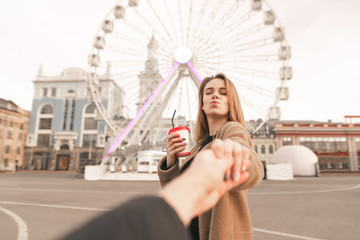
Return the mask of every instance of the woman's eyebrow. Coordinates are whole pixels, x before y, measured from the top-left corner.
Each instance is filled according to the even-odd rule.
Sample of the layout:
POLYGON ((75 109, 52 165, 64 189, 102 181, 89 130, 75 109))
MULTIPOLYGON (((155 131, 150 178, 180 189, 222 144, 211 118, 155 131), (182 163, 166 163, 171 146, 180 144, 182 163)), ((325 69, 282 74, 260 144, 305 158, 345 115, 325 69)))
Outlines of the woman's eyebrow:
MULTIPOLYGON (((203 90, 205 91, 203 92, 208 91, 214 91, 214 88, 213 87, 209 87, 203 90)), ((224 92, 222 91, 226 91, 228 90, 224 87, 222 87, 218 89, 220 90, 218 91, 224 92)))

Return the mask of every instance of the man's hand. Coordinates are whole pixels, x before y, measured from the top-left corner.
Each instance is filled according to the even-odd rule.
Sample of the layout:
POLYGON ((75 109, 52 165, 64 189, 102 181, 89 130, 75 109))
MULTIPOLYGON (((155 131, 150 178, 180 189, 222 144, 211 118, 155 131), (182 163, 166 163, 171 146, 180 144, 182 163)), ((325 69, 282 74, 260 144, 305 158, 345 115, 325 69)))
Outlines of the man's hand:
POLYGON ((249 174, 246 170, 250 167, 251 163, 248 150, 237 143, 229 139, 223 141, 218 139, 213 142, 210 150, 204 150, 198 153, 187 172, 183 174, 190 178, 197 178, 192 180, 195 184, 195 182, 204 189, 204 196, 202 202, 198 204, 203 210, 197 209, 202 213, 214 206, 221 197, 228 191, 238 186, 243 183, 249 178, 249 174))
POLYGON ((198 153, 189 168, 179 177, 170 182, 163 190, 160 194, 175 210, 186 226, 190 221, 194 217, 201 214, 214 206, 217 202, 226 192, 243 183, 249 178, 249 174, 246 170, 251 166, 248 150, 237 143, 229 139, 223 141, 216 139, 212 144, 211 149, 202 151, 198 153))

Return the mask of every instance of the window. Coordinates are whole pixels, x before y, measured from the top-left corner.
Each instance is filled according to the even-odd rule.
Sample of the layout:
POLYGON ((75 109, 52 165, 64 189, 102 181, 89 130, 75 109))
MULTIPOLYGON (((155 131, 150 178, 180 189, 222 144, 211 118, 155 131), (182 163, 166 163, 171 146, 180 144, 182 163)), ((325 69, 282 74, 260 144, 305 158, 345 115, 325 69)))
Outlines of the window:
POLYGON ((290 145, 292 145, 292 138, 290 137, 283 137, 283 146, 290 145))
POLYGON ((96 141, 97 135, 95 134, 84 134, 83 137, 83 141, 82 146, 85 147, 89 147, 90 145, 95 147, 96 143, 96 141))
POLYGON ((38 126, 37 146, 42 147, 46 147, 50 145, 51 133, 53 118, 54 109, 53 108, 50 104, 46 104, 48 105, 43 106, 40 111, 38 126))
POLYGON ((68 109, 68 100, 65 100, 64 110, 65 108, 64 112, 63 119, 63 130, 67 129, 66 128, 67 113, 68 109))
POLYGON ((265 146, 263 145, 261 145, 261 154, 265 154, 265 146))
POLYGON ((7 138, 10 139, 12 138, 12 132, 10 131, 8 131, 8 135, 7 138))
POLYGON ((43 107, 42 108, 40 113, 43 114, 52 114, 53 113, 53 109, 51 105, 46 105, 43 107))
POLYGON ((105 142, 105 137, 103 136, 102 135, 99 139, 99 146, 104 146, 105 142))
POLYGON ((89 152, 83 152, 81 153, 80 154, 80 159, 84 158, 88 159, 89 157, 89 152))
POLYGON ((75 95, 75 91, 73 90, 68 90, 67 95, 69 97, 73 97, 75 95))
POLYGON ((85 118, 85 122, 84 127, 85 130, 95 130, 97 129, 98 121, 93 118, 85 118))
POLYGON ((254 147, 256 153, 258 153, 258 146, 256 144, 254 147))
POLYGON ((46 88, 44 88, 42 89, 43 93, 43 97, 47 97, 47 95, 48 89, 46 88))
POLYGON ((21 131, 23 128, 23 124, 21 124, 20 127, 21 131))
POLYGON ((11 146, 7 145, 5 147, 5 153, 9 153, 10 151, 10 147, 11 146))
POLYGON ((14 125, 13 121, 10 121, 10 127, 13 127, 14 125))
POLYGON ((52 118, 41 118, 40 120, 39 129, 47 129, 47 130, 51 129, 52 122, 52 118))
POLYGON ((327 162, 327 168, 330 169, 331 169, 331 162, 327 162))
POLYGON ((96 158, 96 153, 94 152, 89 152, 91 153, 87 152, 82 152, 79 154, 80 160, 91 160, 91 159, 95 160, 96 158))
POLYGON ((343 169, 343 162, 339 161, 341 162, 338 162, 338 167, 339 169, 343 169))
POLYGON ((75 106, 75 100, 72 100, 72 107, 71 105, 72 109, 71 112, 70 125, 70 129, 72 132, 73 128, 74 122, 75 106))
POLYGON ((4 159, 4 167, 8 167, 8 159, 4 159))
POLYGON ((45 147, 49 146, 50 142, 50 134, 38 134, 37 145, 37 146, 41 147, 45 147))
POLYGON ((16 154, 20 154, 20 147, 17 147, 16 152, 16 154))
POLYGON ((86 114, 91 113, 95 113, 95 106, 96 108, 95 104, 91 104, 86 108, 85 112, 86 114))
POLYGON ((269 154, 273 154, 273 145, 269 145, 269 154))
POLYGON ((28 138, 27 142, 28 140, 27 145, 31 145, 32 143, 32 136, 30 135, 29 134, 28 138))
POLYGON ((19 133, 18 138, 18 140, 22 140, 22 133, 19 133))
POLYGON ((60 150, 69 150, 69 146, 67 144, 63 144, 60 146, 60 150))
POLYGON ((82 145, 83 147, 90 146, 96 146, 98 142, 97 140, 98 128, 98 120, 96 120, 95 115, 95 108, 96 108, 95 104, 91 104, 84 107, 83 112, 84 110, 82 128, 83 128, 82 145))
POLYGON ((52 97, 56 97, 56 88, 51 88, 51 95, 52 97))

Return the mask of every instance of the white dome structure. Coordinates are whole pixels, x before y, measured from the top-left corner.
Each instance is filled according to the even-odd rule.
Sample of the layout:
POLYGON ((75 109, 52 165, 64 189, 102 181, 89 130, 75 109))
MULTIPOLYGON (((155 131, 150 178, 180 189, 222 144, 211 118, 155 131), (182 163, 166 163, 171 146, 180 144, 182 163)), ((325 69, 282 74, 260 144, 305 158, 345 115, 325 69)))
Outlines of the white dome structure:
POLYGON ((292 166, 294 176, 317 176, 317 168, 318 158, 314 152, 308 148, 304 146, 300 145, 290 145, 279 148, 272 157, 269 163, 275 164, 286 163, 290 163, 292 166))

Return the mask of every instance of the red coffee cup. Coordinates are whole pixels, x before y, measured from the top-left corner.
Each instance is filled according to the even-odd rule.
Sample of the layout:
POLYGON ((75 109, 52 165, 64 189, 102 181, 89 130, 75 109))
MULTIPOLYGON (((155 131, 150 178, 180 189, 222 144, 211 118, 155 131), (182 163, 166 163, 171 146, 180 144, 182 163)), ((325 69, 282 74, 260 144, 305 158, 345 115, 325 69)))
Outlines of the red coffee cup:
POLYGON ((181 152, 176 154, 177 157, 181 157, 186 156, 191 154, 190 149, 189 142, 189 133, 190 131, 188 127, 184 126, 178 126, 180 127, 176 127, 169 130, 168 135, 175 132, 179 134, 181 139, 182 138, 183 138, 185 143, 186 143, 185 149, 181 152))

